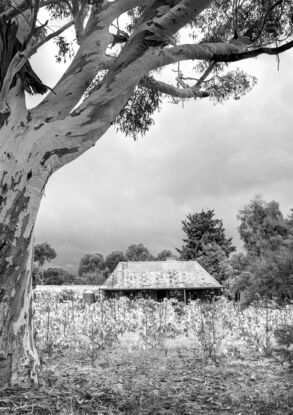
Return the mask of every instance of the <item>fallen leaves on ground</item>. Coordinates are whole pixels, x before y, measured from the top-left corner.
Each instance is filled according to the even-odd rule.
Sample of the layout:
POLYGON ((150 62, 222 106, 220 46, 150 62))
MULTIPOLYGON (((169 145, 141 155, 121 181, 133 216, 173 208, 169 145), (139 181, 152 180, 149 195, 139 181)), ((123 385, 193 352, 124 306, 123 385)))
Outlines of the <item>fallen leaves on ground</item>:
POLYGON ((158 349, 143 350, 132 352, 118 348, 109 350, 100 351, 98 358, 94 362, 87 358, 81 359, 73 355, 52 356, 44 363, 44 385, 39 388, 29 389, 8 388, 0 390, 0 414, 69 415, 174 415, 217 415, 293 415, 293 382, 292 373, 284 370, 273 361, 268 359, 223 361, 219 367, 210 362, 204 362, 198 358, 194 350, 181 348, 169 351, 158 349))

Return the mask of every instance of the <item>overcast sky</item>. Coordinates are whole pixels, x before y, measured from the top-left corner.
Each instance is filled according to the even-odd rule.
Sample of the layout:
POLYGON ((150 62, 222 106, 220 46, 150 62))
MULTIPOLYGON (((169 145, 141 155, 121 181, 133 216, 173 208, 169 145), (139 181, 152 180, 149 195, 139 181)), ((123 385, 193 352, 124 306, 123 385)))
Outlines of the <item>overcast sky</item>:
MULTIPOLYGON (((38 217, 35 234, 36 242, 47 241, 54 247, 58 255, 52 265, 63 267, 74 273, 83 254, 99 252, 105 255, 114 250, 125 250, 129 244, 142 242, 155 254, 164 249, 175 251, 175 247, 181 247, 183 235, 180 222, 189 214, 209 208, 214 209, 216 217, 222 218, 228 236, 232 237, 236 246, 241 248, 237 230, 237 211, 257 194, 262 194, 266 200, 276 199, 285 215, 292 206, 293 151, 292 128, 293 86, 293 51, 281 56, 279 72, 275 57, 264 57, 246 62, 242 67, 258 77, 258 83, 253 91, 239 101, 230 101, 222 105, 214 105, 207 100, 185 102, 184 107, 166 102, 155 118, 155 124, 146 135, 136 142, 111 129, 97 142, 96 146, 82 156, 53 175, 48 184, 38 217)), ((54 59, 48 63, 50 46, 33 59, 33 66, 44 82, 52 86, 64 70, 63 66, 54 64, 54 59)), ((36 100, 30 98, 31 107, 36 100)))

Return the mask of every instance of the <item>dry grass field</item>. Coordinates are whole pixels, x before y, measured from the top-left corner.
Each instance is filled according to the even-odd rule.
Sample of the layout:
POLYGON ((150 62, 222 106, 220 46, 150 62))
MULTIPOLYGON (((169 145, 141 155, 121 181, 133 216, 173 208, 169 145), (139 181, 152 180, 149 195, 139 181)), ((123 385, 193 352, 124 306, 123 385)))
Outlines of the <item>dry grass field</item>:
POLYGON ((293 414, 293 375, 289 365, 293 352, 291 347, 281 347, 276 340, 275 334, 277 329, 293 322, 293 308, 288 306, 281 309, 272 303, 265 307, 260 305, 243 309, 223 298, 211 303, 193 302, 187 305, 169 300, 162 303, 146 300, 131 301, 127 299, 101 301, 87 305, 82 298, 82 291, 68 289, 36 289, 35 300, 35 315, 36 337, 43 363, 44 374, 43 385, 40 389, 26 391, 14 389, 0 391, 0 414, 64 414, 74 415, 159 414, 179 414, 288 415, 293 414))

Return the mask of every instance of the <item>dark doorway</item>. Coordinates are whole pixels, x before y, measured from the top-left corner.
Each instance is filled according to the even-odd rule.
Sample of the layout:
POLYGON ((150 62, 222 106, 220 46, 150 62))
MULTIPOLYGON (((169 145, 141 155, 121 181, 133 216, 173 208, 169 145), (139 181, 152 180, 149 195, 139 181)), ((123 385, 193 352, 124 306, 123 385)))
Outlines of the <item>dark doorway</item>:
POLYGON ((165 290, 158 290, 157 293, 157 300, 159 301, 163 301, 164 298, 168 298, 167 291, 165 290))

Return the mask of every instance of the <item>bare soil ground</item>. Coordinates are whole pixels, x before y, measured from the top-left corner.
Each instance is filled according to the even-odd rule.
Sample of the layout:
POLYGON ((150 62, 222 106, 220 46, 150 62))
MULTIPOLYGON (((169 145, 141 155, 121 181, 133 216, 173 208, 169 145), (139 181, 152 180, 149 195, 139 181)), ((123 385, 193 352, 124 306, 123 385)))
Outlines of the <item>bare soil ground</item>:
POLYGON ((193 350, 183 348, 169 351, 159 349, 131 352, 119 349, 101 351, 95 359, 86 358, 82 359, 64 354, 47 358, 44 363, 44 385, 37 389, 26 389, 8 388, 0 390, 0 414, 69 415, 116 415, 120 414, 137 415, 201 415, 293 415, 293 374, 271 359, 222 361, 217 367, 212 361, 204 362, 198 358, 193 350))

